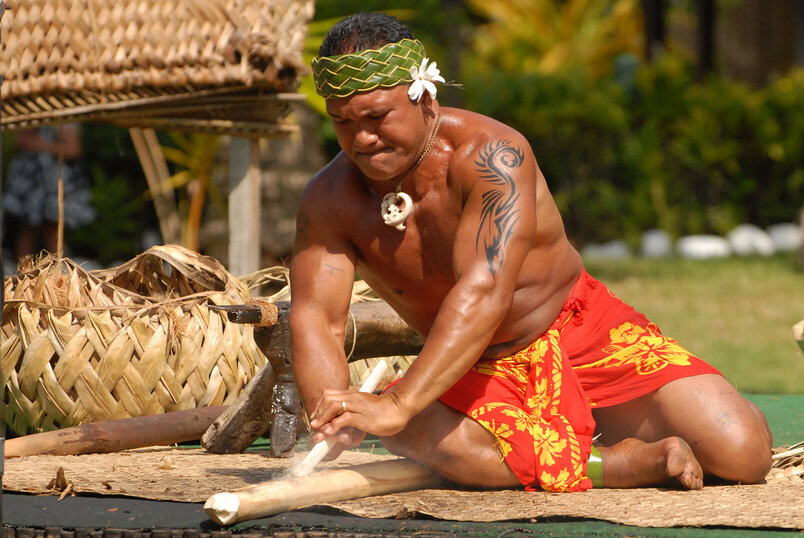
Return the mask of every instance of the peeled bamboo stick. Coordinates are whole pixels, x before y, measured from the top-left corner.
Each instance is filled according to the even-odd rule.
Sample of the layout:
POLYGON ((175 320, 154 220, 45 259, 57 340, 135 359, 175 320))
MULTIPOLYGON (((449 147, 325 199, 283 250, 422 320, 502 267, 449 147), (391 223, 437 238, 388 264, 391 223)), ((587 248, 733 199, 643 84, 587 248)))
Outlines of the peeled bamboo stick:
POLYGON ((206 502, 203 509, 211 519, 222 526, 267 516, 310 505, 433 487, 440 483, 441 478, 430 469, 411 460, 401 459, 375 462, 340 469, 323 471, 307 477, 298 477, 255 485, 237 491, 214 494, 206 502))
MULTIPOLYGON (((333 439, 326 439, 317 443, 308 453, 302 462, 292 470, 293 476, 300 477, 309 475, 336 443, 333 439)), ((374 368, 369 376, 358 391, 363 392, 373 392, 383 377, 387 369, 387 363, 382 359, 374 368)))

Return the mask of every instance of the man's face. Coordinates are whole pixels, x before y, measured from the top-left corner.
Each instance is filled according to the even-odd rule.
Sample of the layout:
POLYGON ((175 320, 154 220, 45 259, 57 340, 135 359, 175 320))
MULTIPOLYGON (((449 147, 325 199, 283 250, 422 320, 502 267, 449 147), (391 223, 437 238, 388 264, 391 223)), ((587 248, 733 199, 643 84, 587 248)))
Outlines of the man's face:
POLYGON ((426 142, 428 131, 423 107, 407 98, 408 85, 400 85, 387 89, 379 89, 354 94, 346 98, 330 99, 326 102, 327 111, 333 120, 336 134, 339 144, 348 157, 352 159, 366 176, 375 180, 390 180, 408 171, 414 164, 426 142))

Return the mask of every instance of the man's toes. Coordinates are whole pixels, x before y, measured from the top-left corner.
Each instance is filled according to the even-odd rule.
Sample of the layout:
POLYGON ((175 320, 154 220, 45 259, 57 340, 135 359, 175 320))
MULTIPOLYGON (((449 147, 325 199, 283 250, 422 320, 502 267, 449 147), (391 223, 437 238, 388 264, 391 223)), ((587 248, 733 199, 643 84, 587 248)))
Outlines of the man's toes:
POLYGON ((678 479, 681 484, 685 489, 696 490, 702 489, 703 485, 703 481, 701 476, 695 473, 694 469, 685 470, 678 478, 678 479))
POLYGON ((700 465, 688 444, 680 438, 676 438, 669 442, 666 451, 666 468, 667 476, 676 478, 686 489, 701 489, 703 486, 703 473, 700 465))

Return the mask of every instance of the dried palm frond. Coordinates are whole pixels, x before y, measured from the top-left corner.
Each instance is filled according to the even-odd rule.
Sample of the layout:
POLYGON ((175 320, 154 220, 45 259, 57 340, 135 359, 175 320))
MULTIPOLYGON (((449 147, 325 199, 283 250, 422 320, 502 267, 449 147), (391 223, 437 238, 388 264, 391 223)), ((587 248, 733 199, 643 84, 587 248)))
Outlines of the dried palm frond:
MULTIPOLYGON (((249 290, 253 290, 263 287, 263 289, 267 288, 271 293, 264 297, 271 302, 290 301, 291 297, 290 286, 290 272, 288 268, 281 266, 276 266, 259 270, 239 277, 239 279, 249 290)), ((364 280, 355 281, 352 293, 351 302, 357 302, 379 300, 376 294, 364 280)))
POLYGON ((791 481, 798 482, 804 479, 804 441, 793 445, 780 447, 773 449, 773 463, 769 472, 766 477, 766 482, 771 483, 789 482, 791 481))

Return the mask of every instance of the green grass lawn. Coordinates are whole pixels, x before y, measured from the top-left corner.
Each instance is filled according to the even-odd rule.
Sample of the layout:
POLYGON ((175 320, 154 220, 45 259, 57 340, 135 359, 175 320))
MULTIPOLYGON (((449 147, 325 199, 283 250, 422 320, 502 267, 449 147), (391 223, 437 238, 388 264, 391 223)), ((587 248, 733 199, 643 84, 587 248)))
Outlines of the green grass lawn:
POLYGON ((750 393, 777 393, 804 394, 804 355, 792 337, 792 325, 804 318, 804 273, 796 267, 792 257, 780 255, 770 258, 734 258, 702 261, 679 259, 656 260, 636 258, 625 260, 586 260, 587 271, 607 285, 616 294, 659 325, 665 335, 675 338, 685 347, 719 369, 740 391, 750 393))

